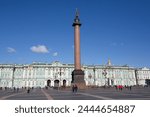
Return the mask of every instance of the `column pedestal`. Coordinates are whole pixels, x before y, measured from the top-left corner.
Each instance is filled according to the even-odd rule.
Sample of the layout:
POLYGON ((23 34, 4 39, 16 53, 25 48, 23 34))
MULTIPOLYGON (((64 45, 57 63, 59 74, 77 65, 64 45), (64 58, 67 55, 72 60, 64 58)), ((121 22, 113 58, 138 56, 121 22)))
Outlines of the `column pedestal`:
POLYGON ((76 84, 78 87, 78 89, 86 89, 86 84, 84 80, 84 71, 80 70, 74 70, 72 73, 72 85, 76 84))

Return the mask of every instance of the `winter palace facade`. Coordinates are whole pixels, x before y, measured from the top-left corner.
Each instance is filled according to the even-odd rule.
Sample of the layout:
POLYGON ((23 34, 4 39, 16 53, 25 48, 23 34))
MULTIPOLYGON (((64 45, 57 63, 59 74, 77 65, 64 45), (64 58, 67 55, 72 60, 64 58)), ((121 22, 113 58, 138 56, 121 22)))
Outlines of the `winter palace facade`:
MULTIPOLYGON (((67 86, 71 86, 72 74, 73 69, 74 71, 74 65, 72 64, 63 64, 57 61, 54 62, 50 64, 45 63, 41 63, 23 64, 24 65, 16 64, 0 64, 0 87, 43 87, 48 86, 52 87, 67 86)), ((150 69, 146 68, 135 68, 127 66, 112 66, 110 60, 109 60, 107 64, 108 65, 83 65, 82 68, 83 69, 85 74, 84 77, 87 86, 102 86, 107 85, 105 86, 124 85, 128 86, 139 85, 146 85, 148 79, 149 82, 150 76, 150 69)))

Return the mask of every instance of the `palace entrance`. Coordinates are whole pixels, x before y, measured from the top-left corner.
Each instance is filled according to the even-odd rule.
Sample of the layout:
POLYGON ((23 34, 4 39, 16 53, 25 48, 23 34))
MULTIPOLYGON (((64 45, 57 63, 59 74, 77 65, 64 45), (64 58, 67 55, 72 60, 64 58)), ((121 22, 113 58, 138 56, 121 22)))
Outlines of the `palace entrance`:
POLYGON ((51 80, 47 80, 47 86, 50 87, 51 87, 51 80))
POLYGON ((63 87, 66 87, 66 80, 63 80, 63 87))
POLYGON ((145 79, 145 84, 148 86, 150 86, 150 79, 145 79))
POLYGON ((59 87, 59 83, 60 81, 59 80, 55 80, 54 83, 54 87, 59 87))

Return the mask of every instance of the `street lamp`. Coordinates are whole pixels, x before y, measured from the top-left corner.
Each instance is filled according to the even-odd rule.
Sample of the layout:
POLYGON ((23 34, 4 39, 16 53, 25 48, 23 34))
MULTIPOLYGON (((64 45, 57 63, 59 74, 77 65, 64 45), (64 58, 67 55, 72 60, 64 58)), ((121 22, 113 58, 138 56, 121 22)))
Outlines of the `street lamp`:
POLYGON ((13 68, 12 81, 12 89, 14 86, 14 81, 15 69, 16 69, 14 64, 13 68))
POLYGON ((0 88, 1 86, 1 77, 0 79, 0 88))
POLYGON ((61 82, 62 78, 61 80, 62 76, 62 75, 66 74, 62 71, 62 68, 59 69, 61 70, 57 73, 60 75, 60 85, 61 87, 61 82))
POLYGON ((96 87, 96 77, 95 72, 96 70, 95 65, 93 69, 94 75, 94 84, 96 87))
POLYGON ((57 73, 54 73, 54 87, 57 87, 56 83, 57 85, 56 79, 57 81, 57 73))
POLYGON ((88 77, 90 80, 90 86, 91 84, 91 79, 92 77, 91 72, 88 76, 88 77))
POLYGON ((139 86, 139 84, 138 79, 139 81, 138 76, 138 70, 136 68, 135 73, 136 85, 139 86))
POLYGON ((107 78, 107 72, 105 68, 104 71, 101 73, 104 75, 105 79, 105 85, 109 86, 109 78, 107 78))
POLYGON ((61 70, 57 73, 60 75, 60 86, 58 87, 61 87, 61 74, 62 76, 61 68, 58 70, 61 70))
POLYGON ((1 72, 0 81, 0 87, 4 86, 1 82, 3 78, 2 71, 3 73, 3 67, 4 69, 3 65, 1 68, 1 72))

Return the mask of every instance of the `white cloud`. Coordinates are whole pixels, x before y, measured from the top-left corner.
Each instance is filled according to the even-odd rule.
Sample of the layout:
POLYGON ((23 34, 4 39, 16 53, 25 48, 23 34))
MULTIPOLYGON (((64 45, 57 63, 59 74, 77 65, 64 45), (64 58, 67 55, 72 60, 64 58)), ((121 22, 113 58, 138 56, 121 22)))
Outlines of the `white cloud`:
POLYGON ((9 47, 7 47, 7 52, 12 53, 16 52, 17 51, 13 48, 9 47))
POLYGON ((54 52, 53 55, 54 56, 58 56, 58 52, 54 52))
POLYGON ((49 52, 48 48, 44 45, 36 45, 38 46, 33 46, 30 48, 32 52, 39 53, 49 53, 49 52))

